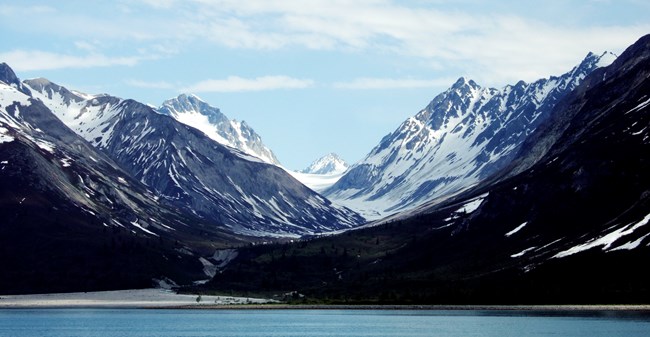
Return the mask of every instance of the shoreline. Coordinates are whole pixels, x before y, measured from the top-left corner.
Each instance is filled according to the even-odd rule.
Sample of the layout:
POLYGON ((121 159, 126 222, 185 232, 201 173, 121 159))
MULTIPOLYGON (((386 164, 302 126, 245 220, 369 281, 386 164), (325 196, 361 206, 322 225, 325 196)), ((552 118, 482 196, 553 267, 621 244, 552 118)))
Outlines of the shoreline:
POLYGON ((357 305, 353 304, 339 305, 302 305, 280 304, 265 304, 259 305, 243 304, 241 305, 212 305, 190 306, 160 307, 154 309, 207 310, 413 310, 436 311, 521 311, 562 312, 562 311, 585 312, 614 311, 621 312, 646 312, 650 314, 650 305, 623 305, 619 304, 615 305, 389 305, 357 305))
POLYGON ((269 299, 245 297, 206 295, 178 294, 170 290, 160 289, 137 289, 129 290, 91 292, 19 295, 0 295, 0 309, 48 309, 65 308, 146 309, 216 310, 415 310, 438 311, 514 311, 567 312, 596 312, 600 311, 623 312, 641 312, 650 314, 650 304, 598 304, 540 305, 426 305, 404 304, 288 304, 269 299))
POLYGON ((0 295, 0 309, 25 308, 112 308, 135 309, 181 307, 190 307, 194 306, 201 307, 211 305, 236 305, 269 303, 278 302, 267 299, 225 296, 178 294, 170 290, 160 289, 134 289, 130 290, 66 293, 15 295, 0 295))

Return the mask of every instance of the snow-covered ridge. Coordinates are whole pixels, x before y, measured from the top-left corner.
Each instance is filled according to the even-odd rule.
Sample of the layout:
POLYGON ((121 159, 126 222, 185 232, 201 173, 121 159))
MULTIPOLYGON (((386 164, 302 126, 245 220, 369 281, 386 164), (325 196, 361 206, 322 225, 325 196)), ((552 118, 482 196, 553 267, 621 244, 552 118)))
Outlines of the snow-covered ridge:
POLYGON ((284 168, 292 176, 303 184, 315 191, 320 193, 333 185, 342 177, 349 167, 349 165, 335 153, 330 153, 315 161, 308 167, 300 171, 294 171, 284 168))
POLYGON ((201 131, 209 137, 223 145, 237 149, 245 153, 258 158, 267 163, 279 166, 279 162, 271 150, 263 144, 260 136, 249 126, 244 121, 231 120, 226 117, 218 108, 211 106, 197 96, 192 94, 190 95, 182 94, 177 97, 167 100, 157 109, 160 113, 171 116, 178 121, 201 131))
MULTIPOLYGON (((224 125, 228 134, 216 133, 225 137, 229 135, 242 142, 252 140, 242 147, 222 146, 206 132, 194 128, 137 101, 104 95, 89 95, 76 93, 44 79, 24 81, 34 98, 42 102, 66 125, 112 159, 134 178, 150 188, 153 194, 195 216, 206 219, 233 232, 253 236, 297 237, 353 227, 364 219, 350 210, 332 204, 298 182, 275 165, 267 165, 269 161, 277 162, 271 152, 265 157, 250 150, 257 145, 263 146, 259 137, 244 122, 230 121, 216 109, 195 97, 182 95, 168 105, 177 116, 202 118, 213 125, 224 125)), ((140 222, 133 223, 131 219, 121 225, 134 227, 139 231, 150 234, 140 222)), ((47 152, 43 142, 35 144, 47 152)), ((10 137, 2 137, 8 142, 10 137)))
POLYGON ((475 184, 504 167, 515 157, 523 140, 529 135, 546 119, 557 102, 580 83, 594 69, 612 62, 614 57, 612 53, 605 53, 600 56, 590 53, 580 64, 561 76, 553 76, 530 83, 521 82, 498 89, 481 87, 473 81, 462 77, 447 90, 434 98, 427 107, 405 121, 393 132, 387 135, 363 160, 352 166, 336 184, 323 193, 332 200, 358 211, 369 210, 375 211, 378 217, 413 208, 426 201, 452 195, 475 184))
POLYGON ((349 167, 349 165, 335 153, 330 153, 315 161, 308 167, 300 171, 300 173, 313 174, 325 174, 329 175, 336 174, 341 174, 345 172, 349 167))
POLYGON ((93 95, 70 91, 63 87, 42 78, 23 81, 31 90, 32 96, 45 104, 61 121, 95 146, 103 147, 110 138, 114 127, 119 118, 120 109, 118 107, 123 100, 113 97, 105 95, 93 95))

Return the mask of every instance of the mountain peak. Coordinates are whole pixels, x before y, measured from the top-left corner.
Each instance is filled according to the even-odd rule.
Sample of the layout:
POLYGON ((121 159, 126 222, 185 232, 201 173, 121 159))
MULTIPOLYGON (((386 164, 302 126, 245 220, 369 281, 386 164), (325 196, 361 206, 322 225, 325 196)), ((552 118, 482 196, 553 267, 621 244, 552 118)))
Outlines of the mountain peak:
POLYGON ((10 66, 3 62, 4 63, 0 63, 0 81, 2 81, 9 85, 13 84, 18 85, 20 85, 20 82, 12 68, 10 66))
POLYGON ((348 169, 349 165, 335 153, 330 153, 314 161, 309 167, 299 172, 303 173, 314 174, 320 174, 324 175, 329 174, 336 174, 344 172, 348 169))
POLYGON ((7 64, 3 62, 4 63, 0 63, 0 80, 8 85, 14 87, 21 92, 29 96, 31 96, 30 90, 22 84, 17 76, 11 67, 7 64))
POLYGON ((183 93, 176 97, 166 100, 158 110, 159 112, 176 117, 181 114, 194 113, 203 115, 208 117, 209 122, 212 124, 220 124, 228 121, 227 117, 221 113, 220 109, 217 108, 210 105, 194 94, 187 94, 183 93))
POLYGON ((606 51, 599 55, 592 52, 589 52, 586 57, 582 60, 580 64, 574 68, 574 71, 580 72, 581 71, 587 73, 597 68, 604 67, 609 65, 614 62, 617 57, 617 55, 611 52, 606 51))
POLYGON ((615 61, 618 56, 618 55, 608 51, 605 51, 604 53, 600 55, 598 61, 596 65, 599 67, 603 67, 607 66, 611 64, 615 61))
POLYGON ((475 88, 479 87, 477 83, 471 79, 467 79, 466 77, 462 76, 452 85, 451 89, 455 89, 467 87, 475 88))
POLYGON ((235 148, 271 164, 276 165, 280 163, 270 149, 263 144, 260 136, 256 134, 254 130, 244 122, 239 122, 235 120, 231 120, 226 116, 217 108, 212 106, 194 94, 180 94, 179 96, 166 100, 158 110, 162 114, 169 115, 178 121, 201 131, 214 140, 221 144, 235 148))
POLYGON ((194 94, 191 94, 183 93, 174 98, 169 100, 176 100, 184 102, 201 103, 207 104, 205 101, 198 96, 194 94))
POLYGON ((356 164, 335 184, 323 192, 327 197, 341 204, 364 212, 368 210, 376 211, 377 215, 365 213, 371 217, 409 209, 426 200, 445 198, 482 180, 508 165, 515 157, 525 138, 547 119, 553 107, 595 69, 601 57, 591 54, 582 66, 576 66, 572 70, 552 79, 542 79, 529 83, 520 81, 503 89, 485 89, 465 77, 460 77, 450 88, 438 95, 423 109, 405 121, 392 133, 387 136, 360 162, 356 164))

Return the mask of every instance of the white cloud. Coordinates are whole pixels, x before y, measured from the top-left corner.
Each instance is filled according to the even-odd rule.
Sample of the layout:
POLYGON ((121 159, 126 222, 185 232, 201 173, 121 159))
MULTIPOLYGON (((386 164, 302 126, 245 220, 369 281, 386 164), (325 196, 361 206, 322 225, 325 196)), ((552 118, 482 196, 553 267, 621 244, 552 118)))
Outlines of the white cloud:
POLYGON ((158 81, 154 82, 150 81, 144 81, 132 79, 128 80, 126 80, 125 83, 130 86, 141 88, 160 89, 172 89, 173 87, 174 86, 170 83, 165 81, 158 81))
MULTIPOLYGON (((70 8, 60 5, 41 6, 27 12, 19 6, 0 5, 0 15, 4 15, 7 27, 17 27, 45 37, 73 38, 78 41, 102 41, 101 45, 77 41, 77 46, 90 55, 83 56, 63 55, 53 62, 71 68, 75 62, 87 67, 138 63, 142 57, 109 57, 92 53, 102 50, 131 48, 140 55, 139 49, 165 48, 154 52, 162 56, 186 52, 196 45, 208 43, 233 49, 265 50, 297 49, 324 50, 341 52, 360 51, 371 54, 403 56, 434 69, 471 77, 487 85, 508 83, 517 79, 530 80, 566 71, 590 51, 598 53, 607 50, 619 52, 637 38, 650 31, 650 23, 642 20, 635 23, 599 25, 595 23, 574 23, 535 19, 528 13, 503 11, 507 4, 483 11, 473 9, 473 1, 451 4, 446 1, 426 1, 402 2, 387 0, 245 0, 200 0, 186 1, 164 0, 131 0, 116 2, 130 9, 111 18, 94 14, 114 10, 116 5, 109 2, 97 5, 89 11, 81 5, 70 8), (31 25, 21 26, 21 21, 29 21, 31 25)), ((530 5, 532 12, 535 6, 547 6, 543 3, 530 5)), ((572 7, 556 4, 560 10, 572 7)), ((36 63, 25 60, 33 68, 36 63)))
POLYGON ((192 93, 205 92, 233 92, 256 91, 263 91, 285 89, 303 89, 313 86, 314 82, 308 79, 300 79, 284 76, 266 76, 249 79, 236 76, 230 76, 225 79, 210 79, 202 81, 182 89, 179 91, 192 93))
POLYGON ((170 8, 174 5, 176 1, 174 0, 140 0, 146 4, 155 8, 161 8, 166 9, 170 8))
POLYGON ((390 78, 360 78, 347 82, 337 82, 333 84, 333 88, 344 89, 357 89, 361 90, 370 89, 401 89, 424 88, 430 88, 440 86, 446 86, 452 83, 454 83, 455 79, 448 78, 432 79, 428 80, 405 78, 396 79, 390 78))
POLYGON ((34 50, 15 50, 7 52, 0 53, 0 59, 10 65, 14 70, 19 71, 49 70, 54 69, 77 68, 103 67, 119 65, 120 66, 132 66, 149 57, 138 56, 124 57, 111 57, 101 54, 94 53, 81 56, 77 56, 34 50))
POLYGON ((194 36, 231 48, 267 50, 297 47, 320 50, 361 50, 373 53, 389 53, 417 58, 434 69, 443 69, 474 78, 488 85, 499 85, 520 79, 529 80, 564 72, 576 64, 590 51, 598 53, 608 50, 618 52, 649 31, 650 24, 632 24, 624 26, 573 25, 535 19, 521 15, 487 12, 460 12, 432 5, 418 7, 393 1, 373 0, 351 1, 314 0, 307 4, 303 1, 229 0, 219 1, 195 0, 197 13, 187 25, 194 36))
POLYGON ((24 6, 6 5, 2 4, 4 5, 0 5, 0 15, 6 16, 15 15, 22 15, 38 13, 41 14, 51 14, 56 12, 56 10, 49 6, 42 5, 24 6))

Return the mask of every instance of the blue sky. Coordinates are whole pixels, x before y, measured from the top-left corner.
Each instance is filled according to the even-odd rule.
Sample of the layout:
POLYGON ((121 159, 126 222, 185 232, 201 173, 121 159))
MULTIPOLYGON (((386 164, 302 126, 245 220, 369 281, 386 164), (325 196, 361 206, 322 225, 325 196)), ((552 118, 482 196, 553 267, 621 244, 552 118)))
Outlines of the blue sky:
POLYGON ((360 160, 387 134, 462 76, 474 79, 479 85, 499 88, 522 79, 528 81, 566 72, 583 59, 589 51, 619 53, 641 36, 650 32, 650 2, 633 0, 533 1, 416 0, 410 1, 369 0, 281 0, 223 0, 12 1, 0 0, 0 62, 7 62, 21 78, 45 77, 68 88, 90 93, 106 93, 156 105, 181 93, 194 93, 233 119, 244 120, 253 127, 286 167, 299 170, 327 152, 335 152, 351 163, 360 160))

